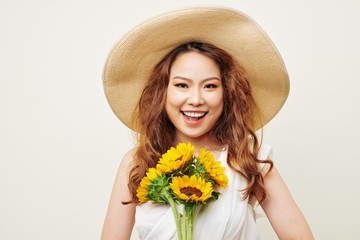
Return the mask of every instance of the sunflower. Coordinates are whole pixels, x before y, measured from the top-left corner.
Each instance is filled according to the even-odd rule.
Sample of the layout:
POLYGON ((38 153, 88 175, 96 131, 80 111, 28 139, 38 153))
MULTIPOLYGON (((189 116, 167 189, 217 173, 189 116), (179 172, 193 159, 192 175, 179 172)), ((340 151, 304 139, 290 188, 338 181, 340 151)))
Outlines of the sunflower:
POLYGON ((221 162, 219 161, 214 162, 214 155, 202 148, 201 148, 199 152, 199 154, 198 158, 201 164, 203 165, 210 177, 212 179, 219 185, 225 188, 228 186, 228 180, 227 176, 223 174, 225 170, 225 167, 220 166, 221 162))
POLYGON ((140 203, 147 202, 149 200, 146 196, 148 193, 148 185, 152 183, 150 181, 147 177, 143 177, 140 183, 140 187, 137 189, 137 193, 136 195, 138 198, 140 203))
POLYGON ((193 174, 190 178, 186 175, 182 176, 184 177, 176 177, 172 179, 172 183, 170 183, 170 185, 173 191, 181 200, 185 200, 186 201, 190 200, 198 202, 203 202, 210 198, 212 196, 213 188, 211 182, 207 182, 199 177, 199 178, 194 175, 193 174))
POLYGON ((146 202, 150 200, 152 200, 155 202, 161 201, 161 199, 159 200, 161 194, 161 190, 168 184, 167 179, 160 170, 159 170, 155 168, 149 168, 148 172, 146 174, 142 179, 140 183, 140 186, 137 190, 137 195, 136 195, 138 198, 140 203, 146 202))
POLYGON ((186 144, 185 143, 181 143, 175 148, 173 147, 164 154, 163 153, 162 158, 160 158, 158 163, 156 167, 159 170, 165 173, 170 173, 183 167, 192 157, 194 151, 194 147, 190 143, 186 144))
POLYGON ((155 180, 157 177, 162 175, 162 172, 159 170, 155 168, 149 168, 148 172, 146 174, 147 178, 151 181, 155 180))

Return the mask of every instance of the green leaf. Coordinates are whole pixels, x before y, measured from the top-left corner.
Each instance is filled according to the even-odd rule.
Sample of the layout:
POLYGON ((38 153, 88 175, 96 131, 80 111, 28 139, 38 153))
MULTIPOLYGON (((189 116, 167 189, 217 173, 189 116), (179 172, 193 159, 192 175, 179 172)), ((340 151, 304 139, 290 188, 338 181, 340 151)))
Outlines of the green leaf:
POLYGON ((214 199, 217 200, 218 200, 220 193, 218 192, 212 192, 212 197, 216 198, 214 199))

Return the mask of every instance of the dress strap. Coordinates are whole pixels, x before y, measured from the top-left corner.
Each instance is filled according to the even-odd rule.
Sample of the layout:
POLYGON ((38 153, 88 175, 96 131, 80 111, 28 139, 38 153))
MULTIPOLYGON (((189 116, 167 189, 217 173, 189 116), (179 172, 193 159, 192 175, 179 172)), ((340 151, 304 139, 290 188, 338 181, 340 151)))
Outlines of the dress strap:
MULTIPOLYGON (((258 154, 258 158, 259 160, 263 160, 272 159, 273 155, 273 150, 271 146, 267 144, 263 143, 260 148, 258 154)), ((260 163, 259 165, 259 169, 262 170, 264 166, 264 163, 260 163)))

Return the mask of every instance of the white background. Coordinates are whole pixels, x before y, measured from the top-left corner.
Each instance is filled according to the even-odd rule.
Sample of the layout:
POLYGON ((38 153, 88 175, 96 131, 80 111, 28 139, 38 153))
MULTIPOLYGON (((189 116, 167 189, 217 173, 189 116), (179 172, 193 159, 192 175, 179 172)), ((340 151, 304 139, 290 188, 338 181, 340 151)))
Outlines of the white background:
MULTIPOLYGON (((50 1, 0 0, 0 239, 99 239, 114 178, 121 158, 133 144, 130 131, 115 117, 107 103, 102 88, 102 70, 106 57, 112 46, 127 30, 150 16, 174 8, 191 5, 213 4, 232 7, 247 13, 259 23, 273 40, 282 55, 287 66, 291 81, 290 95, 283 109, 265 129, 265 141, 275 149, 274 161, 298 204, 306 217, 317 239, 357 239, 360 234, 358 218, 360 214, 359 172, 360 112, 359 108, 360 18, 360 3, 356 0, 313 0, 291 1, 287 0, 235 1, 181 1, 159 0, 106 1, 74 0, 50 1)), ((259 218, 258 223, 262 239, 277 239, 266 218, 259 218)))

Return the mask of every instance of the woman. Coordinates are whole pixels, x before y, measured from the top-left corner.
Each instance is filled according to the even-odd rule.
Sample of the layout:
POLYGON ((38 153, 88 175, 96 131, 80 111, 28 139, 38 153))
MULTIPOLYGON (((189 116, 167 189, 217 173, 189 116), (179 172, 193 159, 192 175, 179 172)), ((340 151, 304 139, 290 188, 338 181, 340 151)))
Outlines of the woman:
POLYGON ((130 239, 134 222, 142 239, 172 239, 177 237, 169 205, 138 204, 136 190, 147 169, 156 165, 157 161, 165 151, 181 142, 189 142, 195 146, 195 153, 201 148, 205 148, 213 153, 226 169, 226 174, 229 178, 229 188, 223 191, 218 201, 212 202, 195 217, 194 239, 258 239, 253 212, 254 201, 258 200, 280 239, 313 239, 312 235, 304 217, 291 196, 270 158, 271 148, 266 145, 260 146, 255 131, 273 118, 284 103, 288 93, 288 78, 285 67, 280 56, 271 41, 253 21, 243 14, 229 9, 215 8, 190 8, 167 13, 152 19, 132 30, 117 44, 109 57, 104 73, 104 85, 108 100, 116 115, 127 125, 138 132, 138 146, 126 154, 120 165, 114 186, 103 230, 102 239, 130 239), (134 113, 130 119, 128 108, 134 109, 134 113), (155 66, 151 62, 158 62, 155 66), (135 108, 134 102, 138 102, 135 108))

